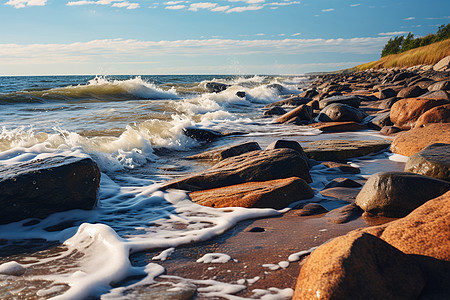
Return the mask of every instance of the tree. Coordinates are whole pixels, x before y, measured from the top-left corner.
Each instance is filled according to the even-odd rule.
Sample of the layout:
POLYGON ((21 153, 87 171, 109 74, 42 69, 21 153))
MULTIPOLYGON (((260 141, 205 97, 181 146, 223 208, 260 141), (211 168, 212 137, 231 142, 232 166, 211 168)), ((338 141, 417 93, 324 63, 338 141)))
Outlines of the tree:
POLYGON ((392 39, 390 39, 384 47, 381 54, 381 57, 387 56, 387 55, 399 53, 404 37, 402 36, 397 36, 392 39))
POLYGON ((439 26, 438 30, 436 34, 436 41, 440 41, 445 39, 450 38, 450 24, 446 24, 448 25, 443 25, 439 26))
POLYGON ((401 52, 403 52, 414 48, 413 45, 414 38, 414 34, 413 34, 410 32, 404 39, 401 46, 401 52))

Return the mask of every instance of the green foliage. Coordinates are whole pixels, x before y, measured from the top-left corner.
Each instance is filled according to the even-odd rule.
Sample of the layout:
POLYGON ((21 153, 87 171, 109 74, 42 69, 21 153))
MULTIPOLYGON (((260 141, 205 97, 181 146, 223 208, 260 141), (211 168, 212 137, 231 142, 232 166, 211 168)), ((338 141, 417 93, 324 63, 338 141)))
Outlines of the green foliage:
POLYGON ((428 45, 432 43, 441 41, 450 38, 450 24, 440 26, 435 34, 430 34, 424 37, 420 38, 414 38, 414 35, 410 32, 406 37, 402 36, 397 36, 389 40, 384 47, 382 51, 381 56, 382 57, 393 54, 401 53, 409 50, 428 45))

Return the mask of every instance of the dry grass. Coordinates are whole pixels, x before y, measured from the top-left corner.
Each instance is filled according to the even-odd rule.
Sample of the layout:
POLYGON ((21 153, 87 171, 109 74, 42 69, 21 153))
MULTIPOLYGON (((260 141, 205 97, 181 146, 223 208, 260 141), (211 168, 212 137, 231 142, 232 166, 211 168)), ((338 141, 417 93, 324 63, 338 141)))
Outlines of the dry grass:
POLYGON ((384 57, 377 61, 372 62, 360 65, 355 68, 358 70, 364 70, 373 68, 376 69, 384 68, 403 67, 409 67, 419 65, 431 65, 436 63, 443 58, 450 55, 450 39, 438 42, 425 46, 414 49, 398 54, 389 55, 384 57))

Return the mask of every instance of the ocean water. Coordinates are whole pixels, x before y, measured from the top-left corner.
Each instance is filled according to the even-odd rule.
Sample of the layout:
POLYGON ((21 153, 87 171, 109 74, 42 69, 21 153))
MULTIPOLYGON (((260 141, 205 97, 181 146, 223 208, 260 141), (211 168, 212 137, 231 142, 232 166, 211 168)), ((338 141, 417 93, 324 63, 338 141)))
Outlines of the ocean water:
MULTIPOLYGON (((184 158, 213 147, 252 140, 264 147, 277 139, 288 137, 303 141, 331 138, 318 130, 303 126, 273 124, 271 119, 262 117, 263 107, 288 95, 298 93, 310 83, 309 79, 301 76, 278 77, 274 76, 37 76, 33 77, 0 77, 0 164, 7 165, 56 155, 90 157, 100 166, 101 178, 98 207, 91 211, 76 210, 54 214, 43 220, 29 219, 0 226, 0 240, 8 246, 38 240, 61 245, 51 252, 36 252, 25 255, 14 254, 0 258, 0 298, 84 299, 89 298, 126 299, 124 287, 113 285, 131 276, 141 276, 135 285, 147 284, 164 271, 156 261, 144 267, 132 267, 129 258, 130 254, 151 249, 167 249, 159 258, 167 258, 176 246, 206 240, 223 233, 244 219, 277 215, 284 212, 271 209, 250 209, 238 208, 216 209, 193 204, 183 191, 161 191, 159 187, 161 183, 186 173, 203 169, 209 166, 184 158), (183 135, 183 128, 188 126, 225 131, 240 131, 248 134, 227 137, 206 145, 183 135), (207 82, 220 82, 231 86, 221 93, 209 93, 205 87, 207 82), (235 94, 242 90, 247 95, 242 99, 235 94), (18 277, 13 274, 27 274, 18 277)), ((230 297, 246 285, 214 282, 201 283, 215 288, 215 296, 230 297)), ((266 291, 257 290, 253 298, 289 299, 293 291, 274 288, 266 291)), ((360 161, 369 174, 382 161, 389 161, 386 153, 380 156, 360 161)), ((323 188, 326 170, 312 171, 314 188, 323 188)), ((363 135, 378 138, 374 133, 367 132, 363 135)), ((355 134, 352 138, 361 139, 361 135, 355 134)))

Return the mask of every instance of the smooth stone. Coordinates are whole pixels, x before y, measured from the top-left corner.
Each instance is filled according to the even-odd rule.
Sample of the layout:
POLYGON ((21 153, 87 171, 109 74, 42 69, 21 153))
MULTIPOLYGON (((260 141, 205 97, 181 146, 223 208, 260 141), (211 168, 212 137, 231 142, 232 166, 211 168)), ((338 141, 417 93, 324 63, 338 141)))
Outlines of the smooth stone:
POLYGON ((311 98, 305 98, 298 96, 294 96, 292 97, 275 102, 272 103, 265 106, 266 109, 278 106, 287 106, 296 107, 301 105, 306 104, 312 100, 311 98))
POLYGON ((193 192, 189 194, 193 202, 205 206, 218 208, 229 207, 262 208, 266 208, 281 209, 296 201, 307 199, 314 197, 314 192, 302 178, 295 177, 280 179, 261 182, 248 182, 242 184, 207 190, 193 192))
POLYGON ((379 91, 379 97, 377 97, 381 100, 390 98, 395 97, 396 97, 398 92, 391 88, 384 88, 379 91))
POLYGON ((375 153, 389 148, 390 142, 383 140, 361 140, 357 141, 347 140, 323 140, 311 142, 303 148, 307 155, 311 158, 320 161, 342 161, 351 158, 367 155, 371 153, 375 153))
POLYGON ((360 183, 348 178, 335 178, 324 187, 324 189, 332 188, 337 187, 349 187, 347 188, 361 187, 362 185, 360 183))
POLYGON ((322 245, 313 252, 301 268, 294 294, 293 300, 314 299, 380 299, 393 300, 406 299, 417 299, 425 285, 425 280, 424 276, 412 257, 407 255, 380 239, 367 233, 357 232, 352 232, 346 235, 336 238, 322 245))
POLYGON ((246 97, 246 93, 243 91, 238 91, 237 93, 236 91, 236 96, 240 97, 241 98, 245 98, 246 97))
POLYGON ((379 130, 386 126, 391 126, 394 124, 391 122, 390 115, 390 111, 388 111, 386 112, 375 115, 376 116, 369 121, 369 126, 373 127, 379 130))
POLYGON ((397 97, 402 98, 411 98, 418 97, 426 93, 428 91, 425 89, 423 89, 418 86, 412 86, 404 88, 398 92, 397 97))
POLYGON ((298 177, 302 178, 309 183, 312 181, 309 172, 309 168, 308 164, 298 152, 293 149, 281 149, 254 151, 225 159, 214 166, 202 172, 192 174, 166 182, 161 187, 163 190, 171 188, 192 191, 205 190, 255 181, 265 181, 293 177, 298 177))
POLYGON ((329 212, 328 211, 326 208, 321 205, 317 203, 308 203, 302 208, 298 210, 294 211, 294 215, 299 216, 308 216, 317 215, 325 213, 329 212))
POLYGON ((287 111, 279 106, 275 106, 270 108, 263 113, 264 116, 283 115, 287 113, 287 111))
POLYGON ((362 216, 363 210, 353 203, 347 205, 340 208, 335 209, 326 214, 325 217, 327 220, 329 222, 337 224, 343 224, 357 219, 362 216))
POLYGON ((287 148, 290 149, 297 151, 308 164, 310 167, 308 155, 305 153, 302 147, 297 141, 289 140, 278 140, 266 146, 266 150, 279 149, 287 148))
POLYGON ((422 115, 427 111, 437 106, 443 105, 449 102, 446 100, 418 99, 420 98, 409 98, 407 99, 403 99, 398 101, 392 106, 390 114, 390 118, 394 125, 399 128, 403 130, 408 130, 414 127, 417 120, 422 115))
POLYGON ((450 104, 444 104, 446 105, 442 105, 434 107, 427 111, 418 118, 415 124, 415 127, 422 127, 426 125, 426 124, 435 123, 450 123, 450 104))
POLYGON ((450 96, 449 92, 441 90, 437 90, 439 91, 431 91, 420 96, 421 99, 442 100, 445 100, 450 101, 450 96))
POLYGON ((226 84, 215 82, 207 82, 205 86, 205 87, 209 93, 218 93, 223 91, 227 89, 227 88, 231 86, 226 84))
POLYGON ((401 129, 395 126, 383 126, 385 127, 381 128, 380 133, 384 135, 392 135, 402 131, 401 129))
POLYGON ((385 99, 381 101, 380 102, 378 106, 379 109, 390 109, 393 105, 393 104, 399 100, 399 98, 395 97, 391 98, 385 99))
POLYGON ((337 103, 344 104, 357 108, 360 106, 361 101, 366 100, 366 98, 361 96, 353 95, 349 95, 351 96, 333 96, 319 101, 320 110, 321 109, 322 109, 329 105, 337 103))
POLYGON ((301 97, 308 98, 312 98, 317 95, 319 94, 317 90, 315 89, 307 89, 307 90, 303 92, 300 94, 298 95, 301 97))
POLYGON ((428 146, 432 144, 439 143, 443 143, 450 144, 450 123, 431 123, 423 127, 415 128, 408 131, 402 132, 397 135, 392 143, 391 148, 391 152, 406 156, 410 156, 422 150, 428 146))
POLYGON ((183 128, 183 133, 187 136, 198 141, 203 142, 211 142, 215 140, 224 136, 222 133, 213 130, 190 127, 185 127, 187 128, 183 128))
POLYGON ((444 81, 439 81, 432 84, 433 85, 428 86, 428 90, 431 91, 446 90, 450 90, 450 80, 442 80, 444 81))
POLYGON ((326 122, 345 122, 347 121, 360 122, 368 115, 360 110, 351 106, 344 104, 338 103, 334 103, 325 107, 320 113, 317 118, 319 121, 326 122))
POLYGON ((275 120, 275 122, 280 123, 285 123, 294 118, 299 118, 297 119, 309 121, 313 119, 313 111, 311 107, 304 104, 303 104, 288 112, 275 120))
POLYGON ((446 56, 446 57, 442 59, 434 65, 433 66, 433 70, 436 71, 444 71, 448 69, 450 65, 450 56, 446 56))
POLYGON ((100 172, 96 163, 90 158, 56 156, 28 162, 23 162, 0 167, 0 225, 29 218, 44 218, 53 213, 76 209, 90 210, 96 207, 100 182, 100 172))
POLYGON ((437 143, 429 146, 417 153, 409 157, 406 163, 405 168, 405 172, 410 172, 431 177, 448 181, 450 181, 450 144, 443 144, 437 143))
POLYGON ((354 203, 357 196, 360 190, 359 188, 339 187, 333 187, 331 188, 325 188, 319 192, 322 196, 333 198, 349 203, 354 203))
POLYGON ((356 131, 365 130, 369 128, 366 125, 354 122, 318 122, 320 123, 316 123, 309 125, 324 132, 337 132, 356 131))
POLYGON ((249 152, 257 150, 262 150, 257 142, 247 142, 240 144, 231 146, 227 146, 214 149, 194 155, 188 157, 188 159, 206 159, 216 161, 220 161, 225 159, 231 157, 243 154, 249 152))
POLYGON ((412 173, 400 172, 380 172, 371 176, 367 181, 356 198, 356 204, 365 211, 371 214, 389 217, 404 217, 415 209, 429 200, 442 195, 450 189, 450 183, 445 181, 433 178, 412 173))

